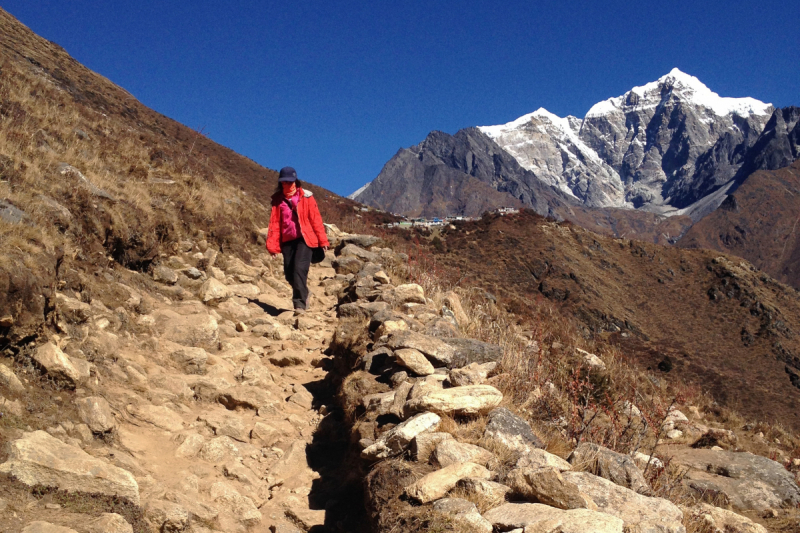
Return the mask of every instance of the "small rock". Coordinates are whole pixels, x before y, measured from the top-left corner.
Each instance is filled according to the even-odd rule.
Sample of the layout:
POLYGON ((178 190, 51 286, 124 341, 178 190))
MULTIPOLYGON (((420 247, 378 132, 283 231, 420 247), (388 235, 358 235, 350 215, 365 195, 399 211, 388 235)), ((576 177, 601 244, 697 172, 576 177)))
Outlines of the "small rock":
POLYGON ((394 353, 396 361, 399 365, 407 368, 419 376, 426 376, 434 373, 434 367, 421 352, 415 349, 403 348, 395 351, 394 353))
POLYGON ((441 420, 439 416, 433 413, 427 412, 417 415, 405 421, 383 434, 376 443, 362 450, 361 454, 362 458, 369 459, 378 459, 387 457, 390 455, 397 454, 405 450, 414 438, 424 432, 435 431, 441 420))
POLYGON ((148 519, 158 527, 159 531, 166 532, 179 532, 185 530, 189 523, 189 514, 187 510, 178 504, 164 500, 149 501, 145 507, 145 513, 148 519))
POLYGON ((89 365, 84 361, 72 359, 53 343, 48 343, 39 347, 34 353, 33 358, 49 375, 58 380, 62 380, 74 387, 76 385, 90 377, 89 365))
POLYGON ((262 515, 251 499, 247 496, 243 496, 229 484, 224 482, 216 482, 211 487, 209 492, 214 501, 223 505, 228 509, 239 522, 248 527, 257 525, 262 521, 262 515))
POLYGON ((25 388, 13 371, 4 365, 0 364, 0 386, 3 386, 15 393, 25 393, 25 388))
POLYGON ((448 380, 452 386, 456 386, 476 385, 483 384, 487 378, 489 373, 493 371, 498 364, 494 362, 481 364, 479 363, 471 363, 465 367, 450 370, 448 380))
POLYGON ((241 418, 233 413, 203 413, 197 419, 204 422, 214 430, 215 435, 220 436, 228 436, 241 442, 249 442, 249 432, 241 418))
POLYGON ((395 307, 408 303, 415 303, 426 304, 424 289, 419 285, 414 283, 401 285, 386 291, 381 294, 380 299, 395 307))
POLYGON ((201 287, 199 292, 199 296, 204 303, 219 301, 229 297, 231 294, 227 286, 220 282, 216 278, 212 277, 205 281, 201 287))
POLYGON ((468 495, 473 496, 488 502, 495 504, 499 504, 505 501, 506 495, 512 490, 508 486, 495 482, 479 478, 464 478, 457 483, 456 487, 468 495))
POLYGON ((154 281, 162 283, 169 285, 174 285, 178 280, 178 274, 171 269, 165 266, 159 266, 153 269, 153 277, 154 281))
POLYGON ((478 446, 459 442, 454 439, 445 439, 438 444, 431 458, 433 463, 437 464, 441 467, 445 467, 455 463, 471 462, 485 466, 495 457, 492 453, 478 446))
POLYGON ((90 533, 133 533, 133 527, 121 515, 114 513, 104 513, 99 517, 90 521, 88 525, 90 533))
POLYGON ((186 436, 186 437, 177 449, 175 453, 176 457, 193 457, 198 454, 205 444, 205 438, 197 433, 192 433, 186 436))
POLYGON ((529 424, 506 408, 499 408, 489 412, 488 422, 484 434, 484 438, 492 441, 518 453, 525 453, 536 448, 544 448, 544 444, 533 432, 529 424))
POLYGON ((534 469, 545 468, 554 468, 561 472, 572 470, 572 465, 563 459, 542 449, 535 448, 526 452, 516 461, 516 468, 530 468, 534 469))
POLYGON ((12 315, 5 315, 0 317, 0 328, 11 328, 14 324, 14 319, 12 315))
POLYGON ((184 269, 184 274, 191 279, 195 280, 199 279, 204 275, 201 271, 194 267, 191 267, 185 270, 184 269))
POLYGON ((282 435, 280 431, 276 429, 268 423, 257 422, 251 432, 251 438, 260 442, 264 447, 270 447, 279 441, 282 435))
POLYGON ((469 463, 456 463, 426 475, 411 485, 405 488, 405 495, 423 504, 443 498, 461 479, 471 477, 485 479, 489 479, 492 475, 487 469, 479 465, 467 462, 469 463))
POLYGON ((428 462, 437 445, 444 440, 454 438, 449 433, 439 432, 424 432, 414 437, 411 442, 410 449, 412 460, 424 463, 428 462))
POLYGON ((481 516, 474 504, 466 500, 459 498, 444 498, 435 502, 433 506, 434 511, 447 515, 452 521, 455 526, 462 525, 470 531, 492 533, 493 529, 492 524, 481 516))
POLYGON ((75 401, 79 416, 83 422, 87 424, 90 430, 94 433, 100 434, 112 431, 116 426, 116 421, 112 414, 110 406, 104 398, 100 397, 86 397, 75 401))

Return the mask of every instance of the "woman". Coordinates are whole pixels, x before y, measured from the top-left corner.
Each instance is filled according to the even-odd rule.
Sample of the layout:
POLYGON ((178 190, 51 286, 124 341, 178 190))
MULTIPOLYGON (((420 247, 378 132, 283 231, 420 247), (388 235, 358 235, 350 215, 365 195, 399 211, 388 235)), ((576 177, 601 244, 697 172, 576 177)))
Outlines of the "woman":
POLYGON ((307 279, 312 257, 312 249, 320 247, 327 251, 329 243, 318 207, 311 191, 303 190, 293 167, 284 167, 280 172, 277 189, 272 198, 272 206, 266 245, 268 251, 274 258, 279 253, 283 254, 285 278, 293 288, 293 303, 296 315, 303 313, 307 306, 308 294, 307 279))

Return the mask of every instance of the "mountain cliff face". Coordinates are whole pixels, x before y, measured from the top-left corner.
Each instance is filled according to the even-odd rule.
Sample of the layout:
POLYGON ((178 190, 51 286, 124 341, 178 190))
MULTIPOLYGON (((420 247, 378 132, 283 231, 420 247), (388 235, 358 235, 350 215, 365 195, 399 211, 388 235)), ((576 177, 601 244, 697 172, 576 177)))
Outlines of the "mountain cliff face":
MULTIPOLYGON (((352 195, 359 202, 406 214, 433 213, 437 215, 466 214, 458 196, 447 194, 436 206, 426 206, 421 190, 438 187, 430 179, 444 172, 429 167, 445 165, 461 173, 452 175, 449 183, 464 174, 476 178, 494 190, 511 194, 524 204, 543 214, 542 198, 555 195, 564 198, 565 205, 578 205, 590 208, 638 209, 671 216, 685 213, 697 221, 721 204, 730 188, 754 169, 783 167, 797 157, 790 144, 797 138, 795 112, 774 112, 773 106, 751 98, 727 98, 718 96, 696 78, 674 69, 668 75, 593 106, 582 120, 572 116, 562 118, 541 109, 504 125, 472 128, 448 138, 446 154, 439 148, 444 135, 438 132, 411 149, 400 151, 384 168, 377 179, 352 195), (504 171, 483 173, 462 157, 474 152, 474 146, 483 146, 484 162, 501 160, 504 171), (768 157, 758 155, 770 141, 760 136, 771 129, 777 132, 768 138, 784 147, 768 157), (510 165, 506 156, 510 154, 519 166, 510 165), (536 182, 543 186, 534 192, 536 182)), ((481 203, 488 204, 494 199, 487 195, 481 203)))
POLYGON ((553 214, 556 208, 577 203, 566 194, 544 183, 532 172, 521 167, 518 161, 477 128, 467 128, 453 135, 434 131, 421 143, 408 149, 401 149, 385 166, 377 178, 362 190, 357 197, 358 201, 396 213, 428 217, 450 215, 478 216, 488 209, 500 206, 529 207, 543 215, 553 214))

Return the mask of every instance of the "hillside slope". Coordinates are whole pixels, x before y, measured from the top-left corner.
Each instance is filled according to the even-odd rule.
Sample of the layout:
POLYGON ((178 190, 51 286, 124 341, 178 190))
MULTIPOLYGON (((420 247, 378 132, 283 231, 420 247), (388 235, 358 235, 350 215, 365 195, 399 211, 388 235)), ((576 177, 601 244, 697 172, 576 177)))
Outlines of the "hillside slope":
POLYGON ((798 225, 800 218, 800 162, 796 161, 791 165, 780 170, 755 172, 714 212, 693 226, 679 242, 681 247, 715 249, 746 258, 758 268, 770 273, 782 282, 800 288, 800 235, 798 225))
POLYGON ((484 217, 481 221, 456 224, 456 229, 446 228, 440 236, 439 252, 434 250, 430 261, 460 283, 479 285, 500 298, 509 309, 522 317, 532 309, 531 302, 543 297, 558 303, 566 315, 578 317, 587 336, 603 336, 650 369, 665 369, 663 377, 690 383, 712 394, 717 401, 755 419, 773 420, 797 429, 800 425, 800 341, 795 327, 800 321, 800 293, 776 281, 740 259, 707 250, 687 250, 631 240, 605 237, 575 226, 546 220, 527 210, 517 215, 484 217))
MULTIPOLYGON (((5 11, 0 10, 0 237, 0 314, 14 326, 0 328, 0 347, 35 335, 43 323, 52 319, 54 286, 71 269, 89 273, 98 265, 112 264, 136 270, 149 270, 164 253, 171 253, 182 239, 199 235, 216 249, 246 254, 245 245, 259 241, 259 229, 267 226, 269 198, 277 186, 277 173, 142 105, 125 90, 79 64, 60 47, 34 34, 5 11)), ((312 186, 325 218, 333 222, 353 222, 356 203, 312 186)), ((375 213, 359 213, 366 220, 375 213)))

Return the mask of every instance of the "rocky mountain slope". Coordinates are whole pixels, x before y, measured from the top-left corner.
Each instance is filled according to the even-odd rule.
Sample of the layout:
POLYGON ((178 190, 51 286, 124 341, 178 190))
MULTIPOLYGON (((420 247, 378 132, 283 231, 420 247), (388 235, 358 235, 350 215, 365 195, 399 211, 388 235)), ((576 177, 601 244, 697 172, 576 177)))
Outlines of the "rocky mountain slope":
MULTIPOLYGON (((562 118, 541 109, 504 125, 479 127, 479 131, 516 159, 522 170, 532 172, 539 181, 572 197, 578 204, 590 207, 617 207, 643 209, 659 213, 677 214, 683 209, 699 218, 710 210, 701 200, 734 178, 773 112, 774 107, 751 98, 722 98, 693 77, 674 68, 670 73, 655 81, 594 105, 582 119, 571 116, 562 118)), ((424 183, 422 167, 406 167, 410 155, 401 150, 372 183, 361 189, 353 197, 363 202, 392 210, 408 208, 398 198, 404 181, 411 178, 424 183), (385 187, 391 187, 392 193, 384 195, 385 187)), ((529 181, 524 172, 496 173, 491 180, 458 158, 451 161, 451 168, 489 183, 496 190, 508 190, 508 182, 529 181)), ((409 150, 423 163, 429 150, 435 155, 438 151, 427 141, 409 150)), ((512 195, 541 214, 541 207, 511 191, 512 195)), ((463 214, 456 203, 435 208, 453 210, 453 214, 463 214)), ((408 187, 413 195, 420 185, 415 182, 408 187)), ((468 135, 473 147, 476 143, 476 133, 468 135)), ((468 145, 460 151, 470 152, 468 145)), ((492 157, 496 150, 486 152, 492 157)))
MULTIPOLYGON (((782 284, 740 259, 708 250, 689 250, 601 236, 574 225, 550 223, 528 210, 516 215, 483 217, 480 221, 459 223, 437 235, 438 247, 430 246, 430 262, 453 279, 481 287, 497 297, 520 317, 536 310, 531 303, 543 298, 555 303, 567 314, 578 319, 587 335, 607 338, 633 359, 667 379, 693 384, 712 395, 715 400, 754 419, 771 420, 796 428, 800 428, 800 341, 794 324, 800 323, 800 292, 782 284)), ((791 219, 779 227, 788 232, 795 221, 791 219)))

